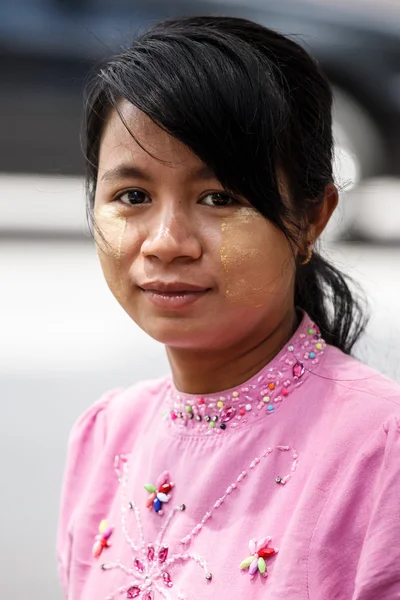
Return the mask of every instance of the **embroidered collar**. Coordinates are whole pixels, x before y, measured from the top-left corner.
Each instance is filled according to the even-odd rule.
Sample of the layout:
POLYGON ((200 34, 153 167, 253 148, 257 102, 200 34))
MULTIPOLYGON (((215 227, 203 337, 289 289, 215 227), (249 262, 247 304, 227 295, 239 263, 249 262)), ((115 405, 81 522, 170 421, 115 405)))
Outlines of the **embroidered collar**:
POLYGON ((301 323, 293 336, 274 359, 248 381, 238 386, 222 392, 200 396, 181 392, 176 389, 172 381, 170 382, 166 399, 167 409, 164 415, 169 427, 187 433, 211 435, 220 434, 258 420, 262 417, 274 414, 282 402, 304 383, 308 376, 315 368, 324 354, 326 346, 319 329, 305 314, 301 323))

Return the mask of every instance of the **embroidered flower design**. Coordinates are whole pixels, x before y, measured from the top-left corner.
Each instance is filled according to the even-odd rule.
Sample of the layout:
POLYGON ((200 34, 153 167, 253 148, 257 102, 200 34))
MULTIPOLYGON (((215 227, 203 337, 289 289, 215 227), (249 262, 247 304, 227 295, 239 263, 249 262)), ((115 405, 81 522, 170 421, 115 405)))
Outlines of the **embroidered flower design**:
MULTIPOLYGON (((121 529, 126 542, 130 548, 129 561, 123 562, 117 557, 99 566, 103 571, 119 570, 121 574, 119 586, 106 596, 105 600, 129 599, 148 600, 155 600, 159 598, 166 600, 187 600, 179 588, 179 583, 171 574, 173 568, 180 569, 190 563, 197 565, 201 570, 208 586, 212 582, 213 576, 209 569, 206 559, 195 552, 190 552, 190 545, 201 533, 216 510, 229 500, 250 476, 251 471, 275 451, 292 454, 293 461, 290 473, 285 476, 288 481, 295 471, 298 460, 297 452, 290 446, 266 447, 260 455, 255 457, 245 470, 241 471, 225 491, 204 514, 202 518, 178 543, 166 545, 165 540, 172 523, 187 507, 183 503, 171 508, 162 523, 156 539, 147 539, 141 512, 134 499, 128 500, 127 493, 129 478, 130 455, 122 454, 115 457, 114 466, 121 488, 120 492, 121 504, 121 529), (170 592, 167 588, 174 588, 170 592)), ((278 552, 277 548, 270 547, 271 536, 258 541, 254 539, 250 541, 249 546, 251 555, 241 563, 240 569, 248 569, 252 579, 258 571, 267 578, 266 560, 278 552)), ((154 501, 158 495, 164 493, 168 496, 174 485, 170 480, 169 472, 165 471, 159 478, 156 486, 145 486, 150 495, 148 503, 149 508, 154 508, 154 501)), ((101 529, 104 537, 106 529, 101 529)), ((107 539, 102 544, 108 546, 107 539)), ((103 539, 100 535, 99 543, 103 539)))
POLYGON ((129 599, 138 597, 142 592, 144 600, 149 600, 153 598, 152 592, 149 588, 151 578, 148 573, 153 573, 153 579, 162 581, 166 587, 172 587, 173 585, 170 574, 166 571, 159 568, 152 564, 153 563, 157 562, 161 565, 165 562, 168 556, 168 546, 163 546, 158 550, 157 555, 153 544, 148 544, 145 560, 136 557, 134 560, 134 567, 143 579, 142 583, 138 583, 128 588, 126 596, 129 599))
POLYGON ((107 548, 111 546, 109 539, 113 532, 114 527, 109 527, 107 520, 102 520, 99 527, 99 533, 96 537, 95 542, 92 549, 92 554, 94 558, 98 558, 101 554, 104 548, 107 548))
POLYGON ((162 506, 169 501, 171 497, 170 493, 173 487, 174 487, 174 483, 170 481, 170 476, 168 471, 164 471, 157 480, 157 481, 155 486, 151 484, 146 484, 144 487, 147 492, 149 492, 149 496, 146 503, 146 508, 153 508, 155 512, 161 515, 163 514, 162 506))
POLYGON ((266 567, 266 560, 274 555, 278 552, 277 548, 268 547, 272 537, 265 537, 258 541, 255 539, 250 540, 249 545, 249 550, 251 555, 244 559, 240 565, 240 569, 249 569, 249 574, 252 579, 258 571, 262 576, 267 577, 268 575, 266 567))

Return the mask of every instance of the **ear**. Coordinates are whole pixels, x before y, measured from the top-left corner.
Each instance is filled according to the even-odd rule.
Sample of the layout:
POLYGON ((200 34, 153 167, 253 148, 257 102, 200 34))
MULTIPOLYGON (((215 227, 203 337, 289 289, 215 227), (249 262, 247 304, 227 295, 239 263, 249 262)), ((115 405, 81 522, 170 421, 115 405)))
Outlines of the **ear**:
POLYGON ((338 204, 338 190, 334 183, 329 183, 325 188, 323 198, 321 202, 319 202, 317 206, 314 205, 309 213, 308 225, 309 239, 310 241, 315 242, 320 236, 324 230, 338 204))

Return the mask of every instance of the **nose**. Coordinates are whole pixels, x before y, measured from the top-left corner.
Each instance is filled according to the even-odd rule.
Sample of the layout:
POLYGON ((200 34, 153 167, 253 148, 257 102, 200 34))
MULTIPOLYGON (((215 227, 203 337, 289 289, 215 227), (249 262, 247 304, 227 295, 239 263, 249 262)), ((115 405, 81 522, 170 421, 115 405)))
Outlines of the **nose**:
POLYGON ((187 215, 177 214, 170 210, 164 212, 160 219, 153 223, 147 234, 145 239, 142 244, 141 251, 142 255, 147 258, 156 258, 162 262, 167 264, 177 260, 189 261, 199 259, 202 254, 202 246, 193 226, 187 215))

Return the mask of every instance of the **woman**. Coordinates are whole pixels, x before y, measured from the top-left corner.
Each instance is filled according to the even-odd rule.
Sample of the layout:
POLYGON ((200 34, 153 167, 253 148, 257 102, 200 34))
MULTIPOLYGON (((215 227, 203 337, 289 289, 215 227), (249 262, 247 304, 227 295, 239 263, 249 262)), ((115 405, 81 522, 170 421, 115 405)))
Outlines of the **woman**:
POLYGON ((104 66, 93 81, 87 103, 86 134, 89 209, 103 272, 113 295, 135 323, 166 347, 172 375, 108 392, 80 418, 71 435, 61 510, 58 546, 60 572, 67 599, 74 600, 126 598, 207 600, 211 599, 316 600, 393 600, 400 597, 399 503, 400 417, 399 386, 349 356, 363 328, 363 318, 342 274, 317 253, 315 245, 339 201, 332 174, 331 88, 316 64, 296 42, 254 23, 238 19, 198 17, 160 23, 104 66))

